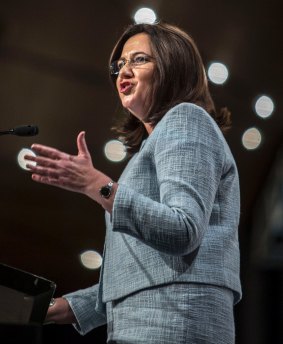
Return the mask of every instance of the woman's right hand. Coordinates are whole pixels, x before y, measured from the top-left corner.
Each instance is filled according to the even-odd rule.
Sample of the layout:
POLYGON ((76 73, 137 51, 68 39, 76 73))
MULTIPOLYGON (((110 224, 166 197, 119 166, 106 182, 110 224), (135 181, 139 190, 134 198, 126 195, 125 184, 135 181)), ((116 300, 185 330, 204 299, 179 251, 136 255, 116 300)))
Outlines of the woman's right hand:
POLYGON ((61 297, 62 298, 57 298, 54 300, 54 304, 50 306, 49 307, 45 321, 46 324, 52 324, 50 323, 61 324, 70 324, 77 323, 75 316, 67 300, 61 297))

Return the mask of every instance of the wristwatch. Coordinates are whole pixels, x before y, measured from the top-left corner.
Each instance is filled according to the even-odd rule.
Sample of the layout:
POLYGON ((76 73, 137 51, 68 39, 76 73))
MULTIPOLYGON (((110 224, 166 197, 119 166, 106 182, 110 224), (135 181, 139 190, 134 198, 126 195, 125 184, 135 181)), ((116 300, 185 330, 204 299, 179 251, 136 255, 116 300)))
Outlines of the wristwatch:
POLYGON ((108 199, 111 195, 112 193, 112 189, 114 182, 112 181, 111 180, 108 184, 100 188, 99 192, 100 192, 101 197, 108 199))

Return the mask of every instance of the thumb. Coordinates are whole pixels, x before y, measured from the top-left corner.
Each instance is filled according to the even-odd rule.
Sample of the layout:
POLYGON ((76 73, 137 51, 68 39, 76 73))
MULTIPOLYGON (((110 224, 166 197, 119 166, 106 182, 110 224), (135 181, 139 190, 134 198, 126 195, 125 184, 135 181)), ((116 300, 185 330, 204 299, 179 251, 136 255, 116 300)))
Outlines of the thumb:
POLYGON ((86 143, 85 136, 85 132, 83 131, 78 134, 77 141, 78 155, 81 155, 90 156, 90 154, 86 143))

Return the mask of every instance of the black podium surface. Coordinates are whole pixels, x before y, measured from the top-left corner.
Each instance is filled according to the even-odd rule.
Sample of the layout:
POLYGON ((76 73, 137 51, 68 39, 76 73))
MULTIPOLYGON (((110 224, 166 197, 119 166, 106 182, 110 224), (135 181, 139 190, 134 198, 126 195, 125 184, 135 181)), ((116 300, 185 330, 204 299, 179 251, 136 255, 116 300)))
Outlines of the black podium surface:
POLYGON ((56 287, 55 283, 46 279, 30 273, 4 264, 0 264, 0 342, 4 344, 21 343, 25 342, 30 343, 41 343, 41 326, 44 322, 48 308, 56 287))
POLYGON ((0 324, 0 344, 19 344, 23 343, 32 344, 42 344, 42 325, 32 325, 30 324, 26 325, 20 324, 22 325, 10 324, 0 324))

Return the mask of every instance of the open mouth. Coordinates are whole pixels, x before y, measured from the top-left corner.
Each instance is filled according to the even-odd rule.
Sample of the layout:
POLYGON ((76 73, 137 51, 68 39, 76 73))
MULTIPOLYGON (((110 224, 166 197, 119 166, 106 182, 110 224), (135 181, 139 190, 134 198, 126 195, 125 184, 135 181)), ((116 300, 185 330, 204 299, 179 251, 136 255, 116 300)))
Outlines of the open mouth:
POLYGON ((120 92, 123 93, 129 93, 130 89, 131 90, 133 85, 129 82, 128 81, 126 82, 122 82, 120 85, 120 92))

